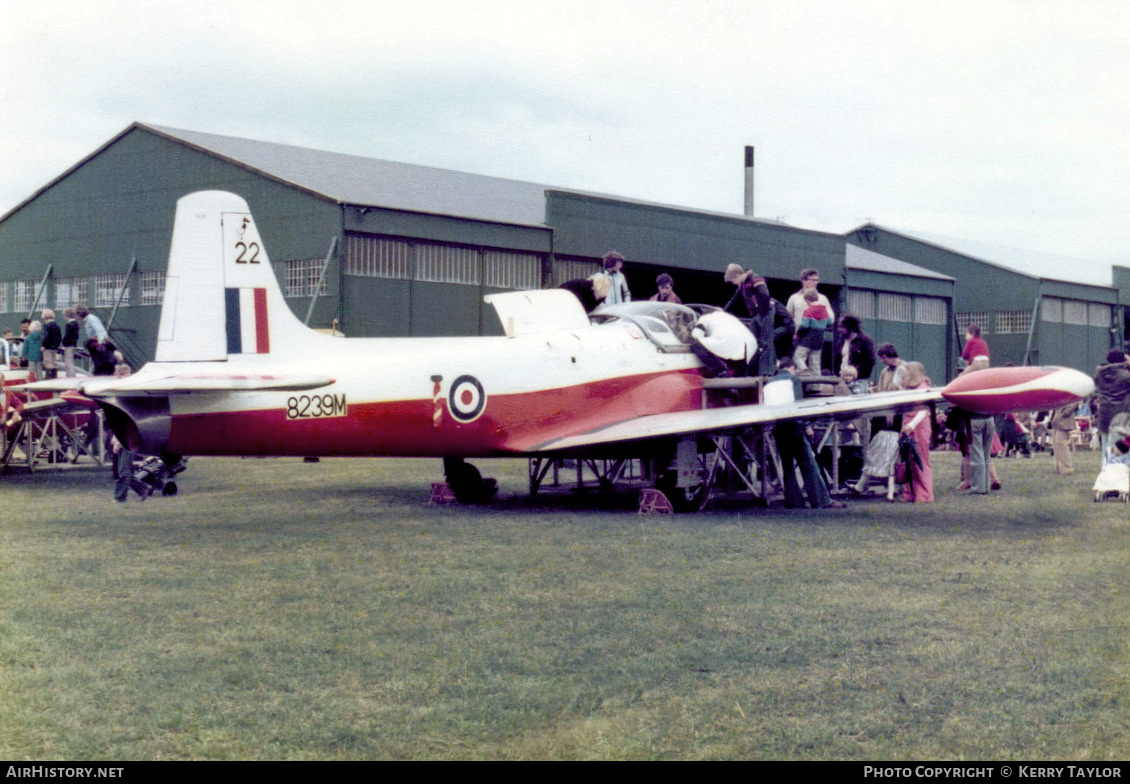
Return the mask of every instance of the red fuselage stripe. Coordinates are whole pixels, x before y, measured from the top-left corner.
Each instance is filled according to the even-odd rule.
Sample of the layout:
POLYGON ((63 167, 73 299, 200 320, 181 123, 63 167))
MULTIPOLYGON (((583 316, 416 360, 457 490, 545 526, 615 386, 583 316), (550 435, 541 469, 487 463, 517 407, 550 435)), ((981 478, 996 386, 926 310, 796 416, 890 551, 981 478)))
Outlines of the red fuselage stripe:
POLYGON ((168 451, 180 455, 479 456, 521 453, 537 444, 651 414, 700 409, 702 404, 701 377, 695 369, 620 378, 556 389, 490 396, 482 415, 469 424, 455 421, 443 400, 438 427, 434 419, 434 401, 430 398, 396 401, 355 403, 345 399, 346 416, 298 416, 316 410, 335 410, 333 386, 320 396, 317 389, 308 396, 324 398, 312 407, 302 394, 288 395, 277 408, 222 412, 173 414, 168 451))

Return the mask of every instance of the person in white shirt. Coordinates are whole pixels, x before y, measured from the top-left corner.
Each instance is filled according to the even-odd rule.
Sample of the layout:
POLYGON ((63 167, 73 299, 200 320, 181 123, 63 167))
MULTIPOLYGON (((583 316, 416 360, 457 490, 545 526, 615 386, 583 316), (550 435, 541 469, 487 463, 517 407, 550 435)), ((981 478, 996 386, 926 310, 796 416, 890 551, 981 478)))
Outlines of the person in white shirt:
MULTIPOLYGON (((805 293, 811 290, 816 290, 819 283, 819 273, 817 269, 807 268, 800 272, 801 289, 789 297, 786 303, 786 308, 792 318, 797 330, 799 330, 805 309, 810 305, 805 299, 805 293)), ((794 360, 798 368, 808 371, 815 375, 820 375, 821 369, 822 351, 806 351, 798 358, 794 353, 794 360)), ((816 304, 825 306, 831 323, 835 324, 835 315, 827 296, 817 291, 818 296, 816 304)))

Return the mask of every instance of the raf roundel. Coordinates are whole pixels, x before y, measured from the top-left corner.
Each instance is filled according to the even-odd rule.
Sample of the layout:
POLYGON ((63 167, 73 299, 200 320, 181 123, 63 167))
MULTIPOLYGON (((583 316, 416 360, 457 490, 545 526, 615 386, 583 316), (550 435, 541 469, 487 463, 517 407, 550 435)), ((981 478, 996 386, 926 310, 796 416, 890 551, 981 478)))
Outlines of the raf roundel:
POLYGON ((459 422, 468 423, 477 419, 483 412, 485 408, 487 397, 482 385, 475 377, 468 375, 462 375, 454 380, 450 388, 448 399, 450 413, 459 422))

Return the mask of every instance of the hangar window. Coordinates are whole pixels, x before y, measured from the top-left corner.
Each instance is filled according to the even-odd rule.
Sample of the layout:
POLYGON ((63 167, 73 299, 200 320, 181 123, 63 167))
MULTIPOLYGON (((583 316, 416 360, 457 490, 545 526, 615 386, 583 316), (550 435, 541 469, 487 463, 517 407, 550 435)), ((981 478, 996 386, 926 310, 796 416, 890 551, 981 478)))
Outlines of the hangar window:
POLYGON ((322 279, 320 288, 318 282, 321 275, 325 260, 321 258, 311 258, 313 259, 291 260, 284 262, 286 274, 285 297, 307 297, 315 294, 324 295, 328 293, 327 281, 322 279))
POLYGON ((879 293, 877 297, 877 318, 880 320, 896 322, 912 322, 913 302, 910 296, 897 294, 879 293))
POLYGON ((1041 319, 1046 322, 1053 323, 1063 323, 1063 300, 1052 298, 1043 298, 1041 302, 1041 319))
POLYGON ((0 282, 0 312, 9 312, 8 303, 8 287, 7 282, 0 282))
POLYGON ((955 321, 959 329, 963 332, 970 325, 976 325, 984 332, 988 331, 990 320, 990 314, 986 312, 959 312, 954 315, 955 321))
MULTIPOLYGON (((536 254, 413 241, 359 234, 347 234, 344 246, 343 272, 348 275, 469 285, 479 285, 485 281, 486 286, 507 289, 540 289, 541 257, 536 254)), ((309 283, 311 292, 317 276, 317 272, 309 283)), ((290 293, 288 287, 288 296, 303 296, 290 293)))
POLYGON ((540 288, 541 268, 541 260, 539 256, 531 254, 492 250, 484 251, 483 263, 485 286, 497 288, 525 290, 540 288))
POLYGON ((139 276, 140 286, 140 305, 161 305, 163 300, 165 285, 165 271, 142 271, 139 276))
POLYGON ((1069 300, 1063 302, 1063 309, 1064 323, 1066 324, 1087 326, 1088 322, 1088 314, 1087 303, 1079 301, 1069 300))
POLYGON ((914 301, 914 321, 919 324, 934 325, 943 325, 947 323, 946 315, 947 311, 946 300, 940 298, 926 297, 916 297, 914 301))
POLYGON ((862 319, 874 319, 876 314, 875 301, 875 293, 871 291, 857 290, 853 289, 848 291, 847 304, 847 312, 862 319))
POLYGON ((37 287, 38 281, 34 279, 27 279, 13 281, 13 303, 12 307, 13 311, 20 313, 31 311, 37 304, 37 287))
POLYGON ((126 273, 115 273, 111 274, 101 274, 95 276, 95 288, 94 307, 111 307, 117 304, 120 296, 122 305, 129 305, 129 292, 126 273))
POLYGON ((347 234, 345 240, 344 265, 344 274, 371 277, 410 280, 412 276, 412 246, 407 241, 356 234, 347 234))
POLYGON ((1032 321, 1030 311, 1008 311, 996 313, 996 327, 995 332, 998 334, 1026 334, 1030 332, 1032 321))
POLYGON ((60 310, 70 307, 78 303, 86 303, 89 299, 89 279, 85 277, 78 277, 58 278, 55 282, 55 309, 60 310))
POLYGON ((1090 326, 1095 327, 1111 327, 1111 306, 1098 303, 1090 303, 1088 307, 1089 319, 1090 326))
POLYGON ((416 248, 416 280, 432 282, 478 285, 481 281, 481 261, 479 251, 471 248, 433 244, 418 244, 416 248))
POLYGON ((598 272, 601 267, 599 263, 593 261, 577 259, 569 259, 558 257, 554 262, 553 282, 556 287, 570 280, 587 278, 598 272))

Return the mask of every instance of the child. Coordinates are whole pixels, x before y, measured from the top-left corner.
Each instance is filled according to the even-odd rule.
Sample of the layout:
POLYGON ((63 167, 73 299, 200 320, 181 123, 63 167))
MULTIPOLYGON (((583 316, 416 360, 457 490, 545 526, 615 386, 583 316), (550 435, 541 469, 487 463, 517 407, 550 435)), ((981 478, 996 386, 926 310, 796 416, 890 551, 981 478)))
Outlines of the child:
MULTIPOLYGON (((859 380, 857 368, 849 364, 845 364, 841 367, 840 376, 841 380, 846 384, 852 395, 861 395, 869 393, 867 380, 859 380)), ((857 445, 865 448, 870 442, 871 426, 870 417, 861 416, 851 421, 851 427, 855 432, 848 441, 848 445, 857 445)))
POLYGON ((859 395, 869 393, 868 384, 866 380, 862 380, 858 378, 858 371, 854 366, 846 364, 841 367, 840 377, 848 387, 852 395, 859 395))
POLYGON ((824 343, 824 333, 831 323, 831 316, 827 308, 818 301, 820 296, 815 289, 808 289, 803 295, 806 305, 796 333, 796 346, 793 361, 799 374, 811 373, 820 374, 820 358, 824 343))

